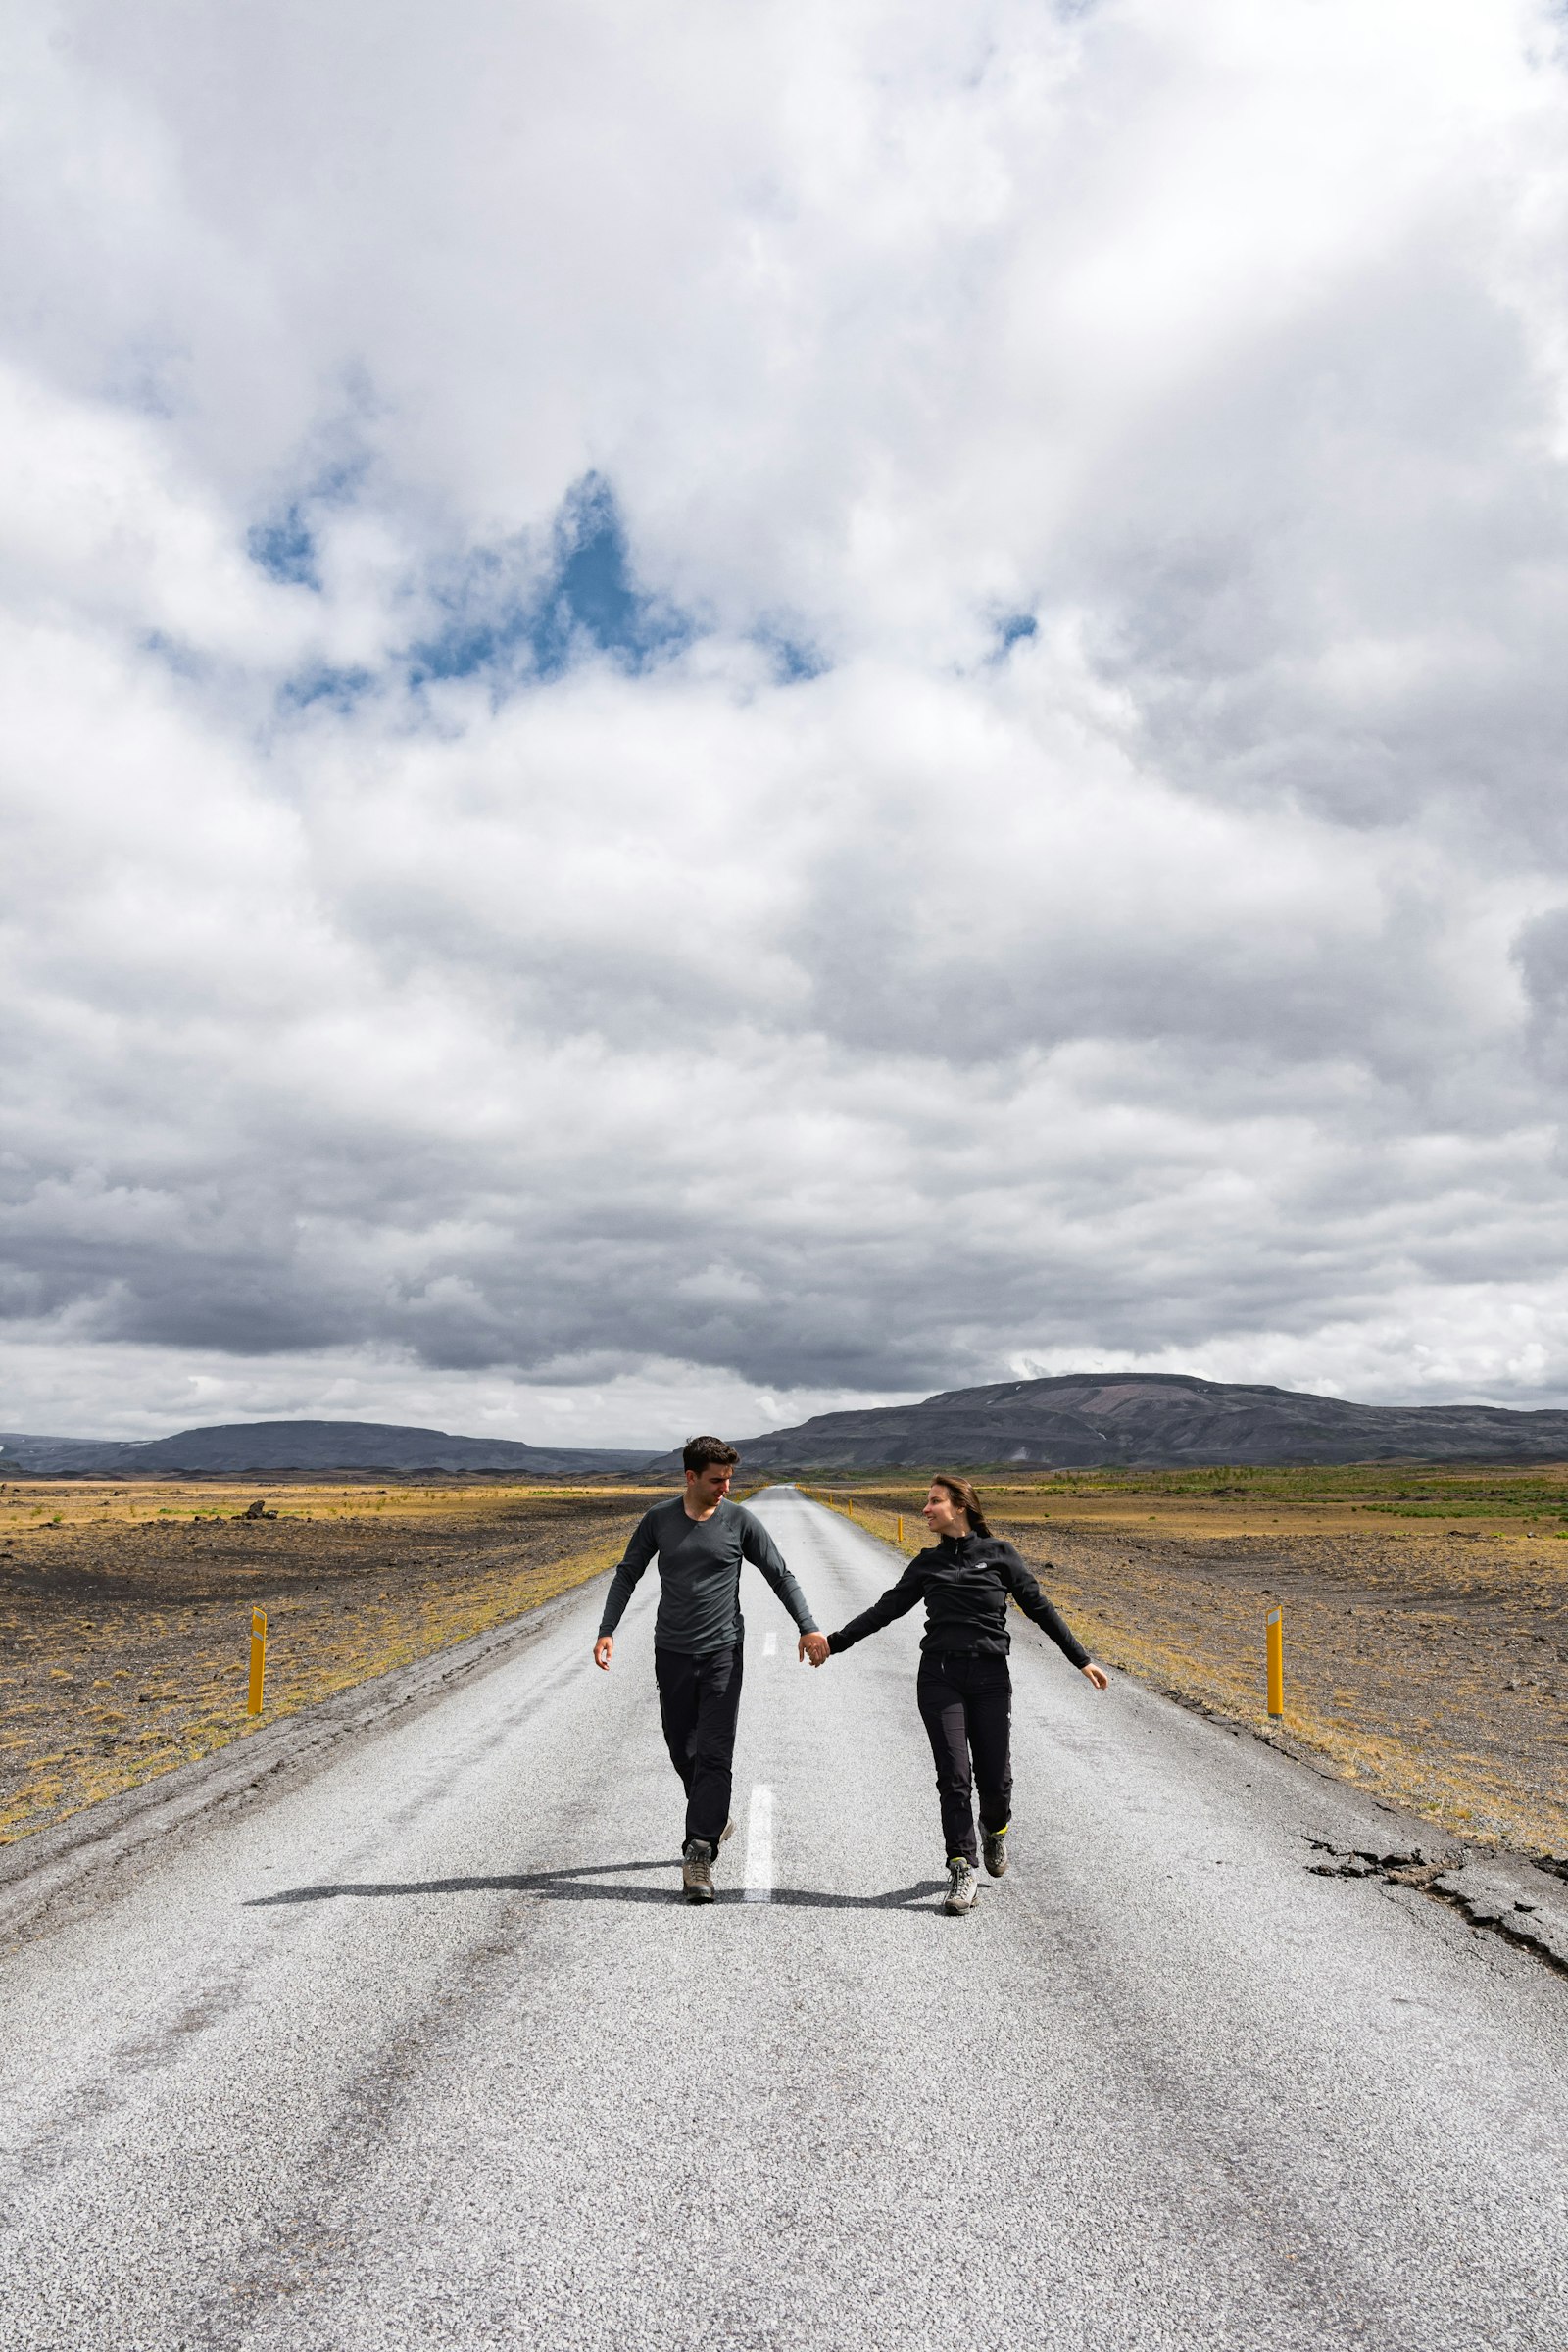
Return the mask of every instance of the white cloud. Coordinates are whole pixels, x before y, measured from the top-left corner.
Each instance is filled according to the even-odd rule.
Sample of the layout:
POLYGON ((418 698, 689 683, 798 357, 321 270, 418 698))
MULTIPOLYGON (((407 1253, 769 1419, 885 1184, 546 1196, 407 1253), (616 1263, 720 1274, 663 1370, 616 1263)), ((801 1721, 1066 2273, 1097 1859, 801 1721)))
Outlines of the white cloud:
POLYGON ((1568 1396, 1561 1313, 1562 626, 1568 602, 1563 456, 1565 96, 1553 16, 1522 5, 1027 8, 531 8, 464 0, 440 17, 77 0, 16 39, 9 165, 24 227, 0 263, 12 332, 0 387, 0 660, 8 717, 1 1200, 12 1426, 130 1429, 259 1412, 353 1410, 525 1434, 566 1416, 586 1442, 664 1442, 672 1422, 794 1418, 823 1402, 1107 1360, 1403 1395, 1568 1396))

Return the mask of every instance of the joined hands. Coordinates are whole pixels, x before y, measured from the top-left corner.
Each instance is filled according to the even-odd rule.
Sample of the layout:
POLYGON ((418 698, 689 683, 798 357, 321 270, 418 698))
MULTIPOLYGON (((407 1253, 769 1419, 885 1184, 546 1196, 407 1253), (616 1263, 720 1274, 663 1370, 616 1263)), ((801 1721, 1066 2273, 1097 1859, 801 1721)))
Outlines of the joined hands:
MULTIPOLYGON (((798 1647, 798 1661, 808 1660, 814 1668, 826 1663, 830 1654, 826 1637, 818 1632, 801 1635, 798 1647)), ((601 1636, 596 1642, 594 1649, 594 1663, 603 1670, 609 1671, 613 1650, 613 1639, 609 1636, 601 1636)))

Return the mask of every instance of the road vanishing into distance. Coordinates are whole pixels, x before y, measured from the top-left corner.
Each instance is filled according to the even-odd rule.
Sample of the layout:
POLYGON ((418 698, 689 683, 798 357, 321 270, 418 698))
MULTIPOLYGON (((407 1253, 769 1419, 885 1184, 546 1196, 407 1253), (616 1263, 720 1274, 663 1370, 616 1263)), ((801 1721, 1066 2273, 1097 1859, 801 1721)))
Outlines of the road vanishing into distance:
MULTIPOLYGON (((1310 1875, 1310 1838, 1349 1837, 1349 1792, 1119 1679, 1100 1697, 1026 1622, 1015 1634, 1015 1868, 962 1920, 939 1912, 943 1861, 929 1755, 912 1699, 919 1615, 815 1673, 796 1663, 793 1627, 752 1570, 733 1838, 711 1910, 678 1901, 679 1789, 661 1746, 652 1673, 653 1575, 628 1611, 608 1677, 590 1659, 603 1584, 569 1596, 461 1687, 337 1746, 319 1771, 176 1838, 0 1960, 3 2351, 522 2345, 553 2352, 783 2352, 787 2348, 1081 2347, 1099 2352, 1568 2350, 1568 1980, 1415 1889, 1310 1875)), ((845 1520, 781 1488, 757 1500, 825 1628, 843 1622, 898 1572, 895 1556, 845 1520)))

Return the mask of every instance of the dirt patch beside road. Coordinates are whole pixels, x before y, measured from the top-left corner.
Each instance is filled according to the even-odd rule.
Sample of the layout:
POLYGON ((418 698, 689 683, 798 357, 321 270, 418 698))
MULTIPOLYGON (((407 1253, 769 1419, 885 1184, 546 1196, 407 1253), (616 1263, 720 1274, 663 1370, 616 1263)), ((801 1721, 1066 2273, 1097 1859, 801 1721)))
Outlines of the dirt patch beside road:
MULTIPOLYGON (((1406 1466, 1369 1474, 1361 1489, 1313 1496, 1302 1473, 1283 1494, 1259 1473, 1251 1495, 1167 1477, 1142 1488, 1132 1475, 1092 1492, 980 1482, 995 1529, 1014 1542, 1077 1632, 1104 1664, 1276 1740, 1280 1745, 1461 1837, 1538 1856, 1568 1857, 1568 1546, 1553 1539, 1559 1516, 1500 1504, 1492 1514, 1452 1507, 1453 1527, 1423 1497, 1419 1475, 1406 1466), (1274 1603, 1284 1605, 1287 1707, 1283 1726, 1269 1723, 1264 1698, 1264 1620, 1274 1603)), ((916 1516, 924 1486, 888 1484, 832 1490, 875 1535, 892 1538, 903 1510, 906 1553, 928 1541, 916 1516)), ((1518 1481, 1534 1501, 1544 1474, 1533 1470, 1518 1481)), ((1450 1499, 1458 1487, 1448 1473, 1441 1490, 1450 1499)), ((1508 1474, 1488 1473, 1489 1495, 1508 1474)))
POLYGON ((27 1484, 0 1488, 0 1843, 218 1748, 250 1729, 517 1616, 612 1563, 652 1494, 629 1489, 559 1492, 304 1486, 270 1491, 261 1519, 242 1516, 259 1499, 256 1486, 27 1484), (250 1610, 260 1603, 269 1615, 267 1707, 259 1719, 245 1714, 250 1610))

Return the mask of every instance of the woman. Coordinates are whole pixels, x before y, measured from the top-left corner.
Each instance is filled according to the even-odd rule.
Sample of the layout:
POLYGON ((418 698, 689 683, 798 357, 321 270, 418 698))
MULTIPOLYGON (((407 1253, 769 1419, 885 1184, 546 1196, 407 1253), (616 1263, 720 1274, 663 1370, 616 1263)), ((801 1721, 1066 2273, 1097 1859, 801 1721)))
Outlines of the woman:
POLYGON ((978 1888, 978 1859, 971 1788, 977 1780, 986 1869, 999 1879, 1007 1869, 1006 1838, 1010 1815, 1010 1689, 1006 1612, 1009 1595, 1047 1633, 1099 1690, 1107 1688, 1107 1677, 1074 1637, 1013 1546, 989 1531, 975 1488, 963 1478, 943 1474, 933 1478, 922 1513, 938 1544, 915 1556, 897 1583, 861 1614, 826 1639, 829 1654, 839 1654, 925 1600, 926 1616, 916 1697, 934 1754, 949 1873, 944 1909, 955 1916, 973 1910, 978 1888))

